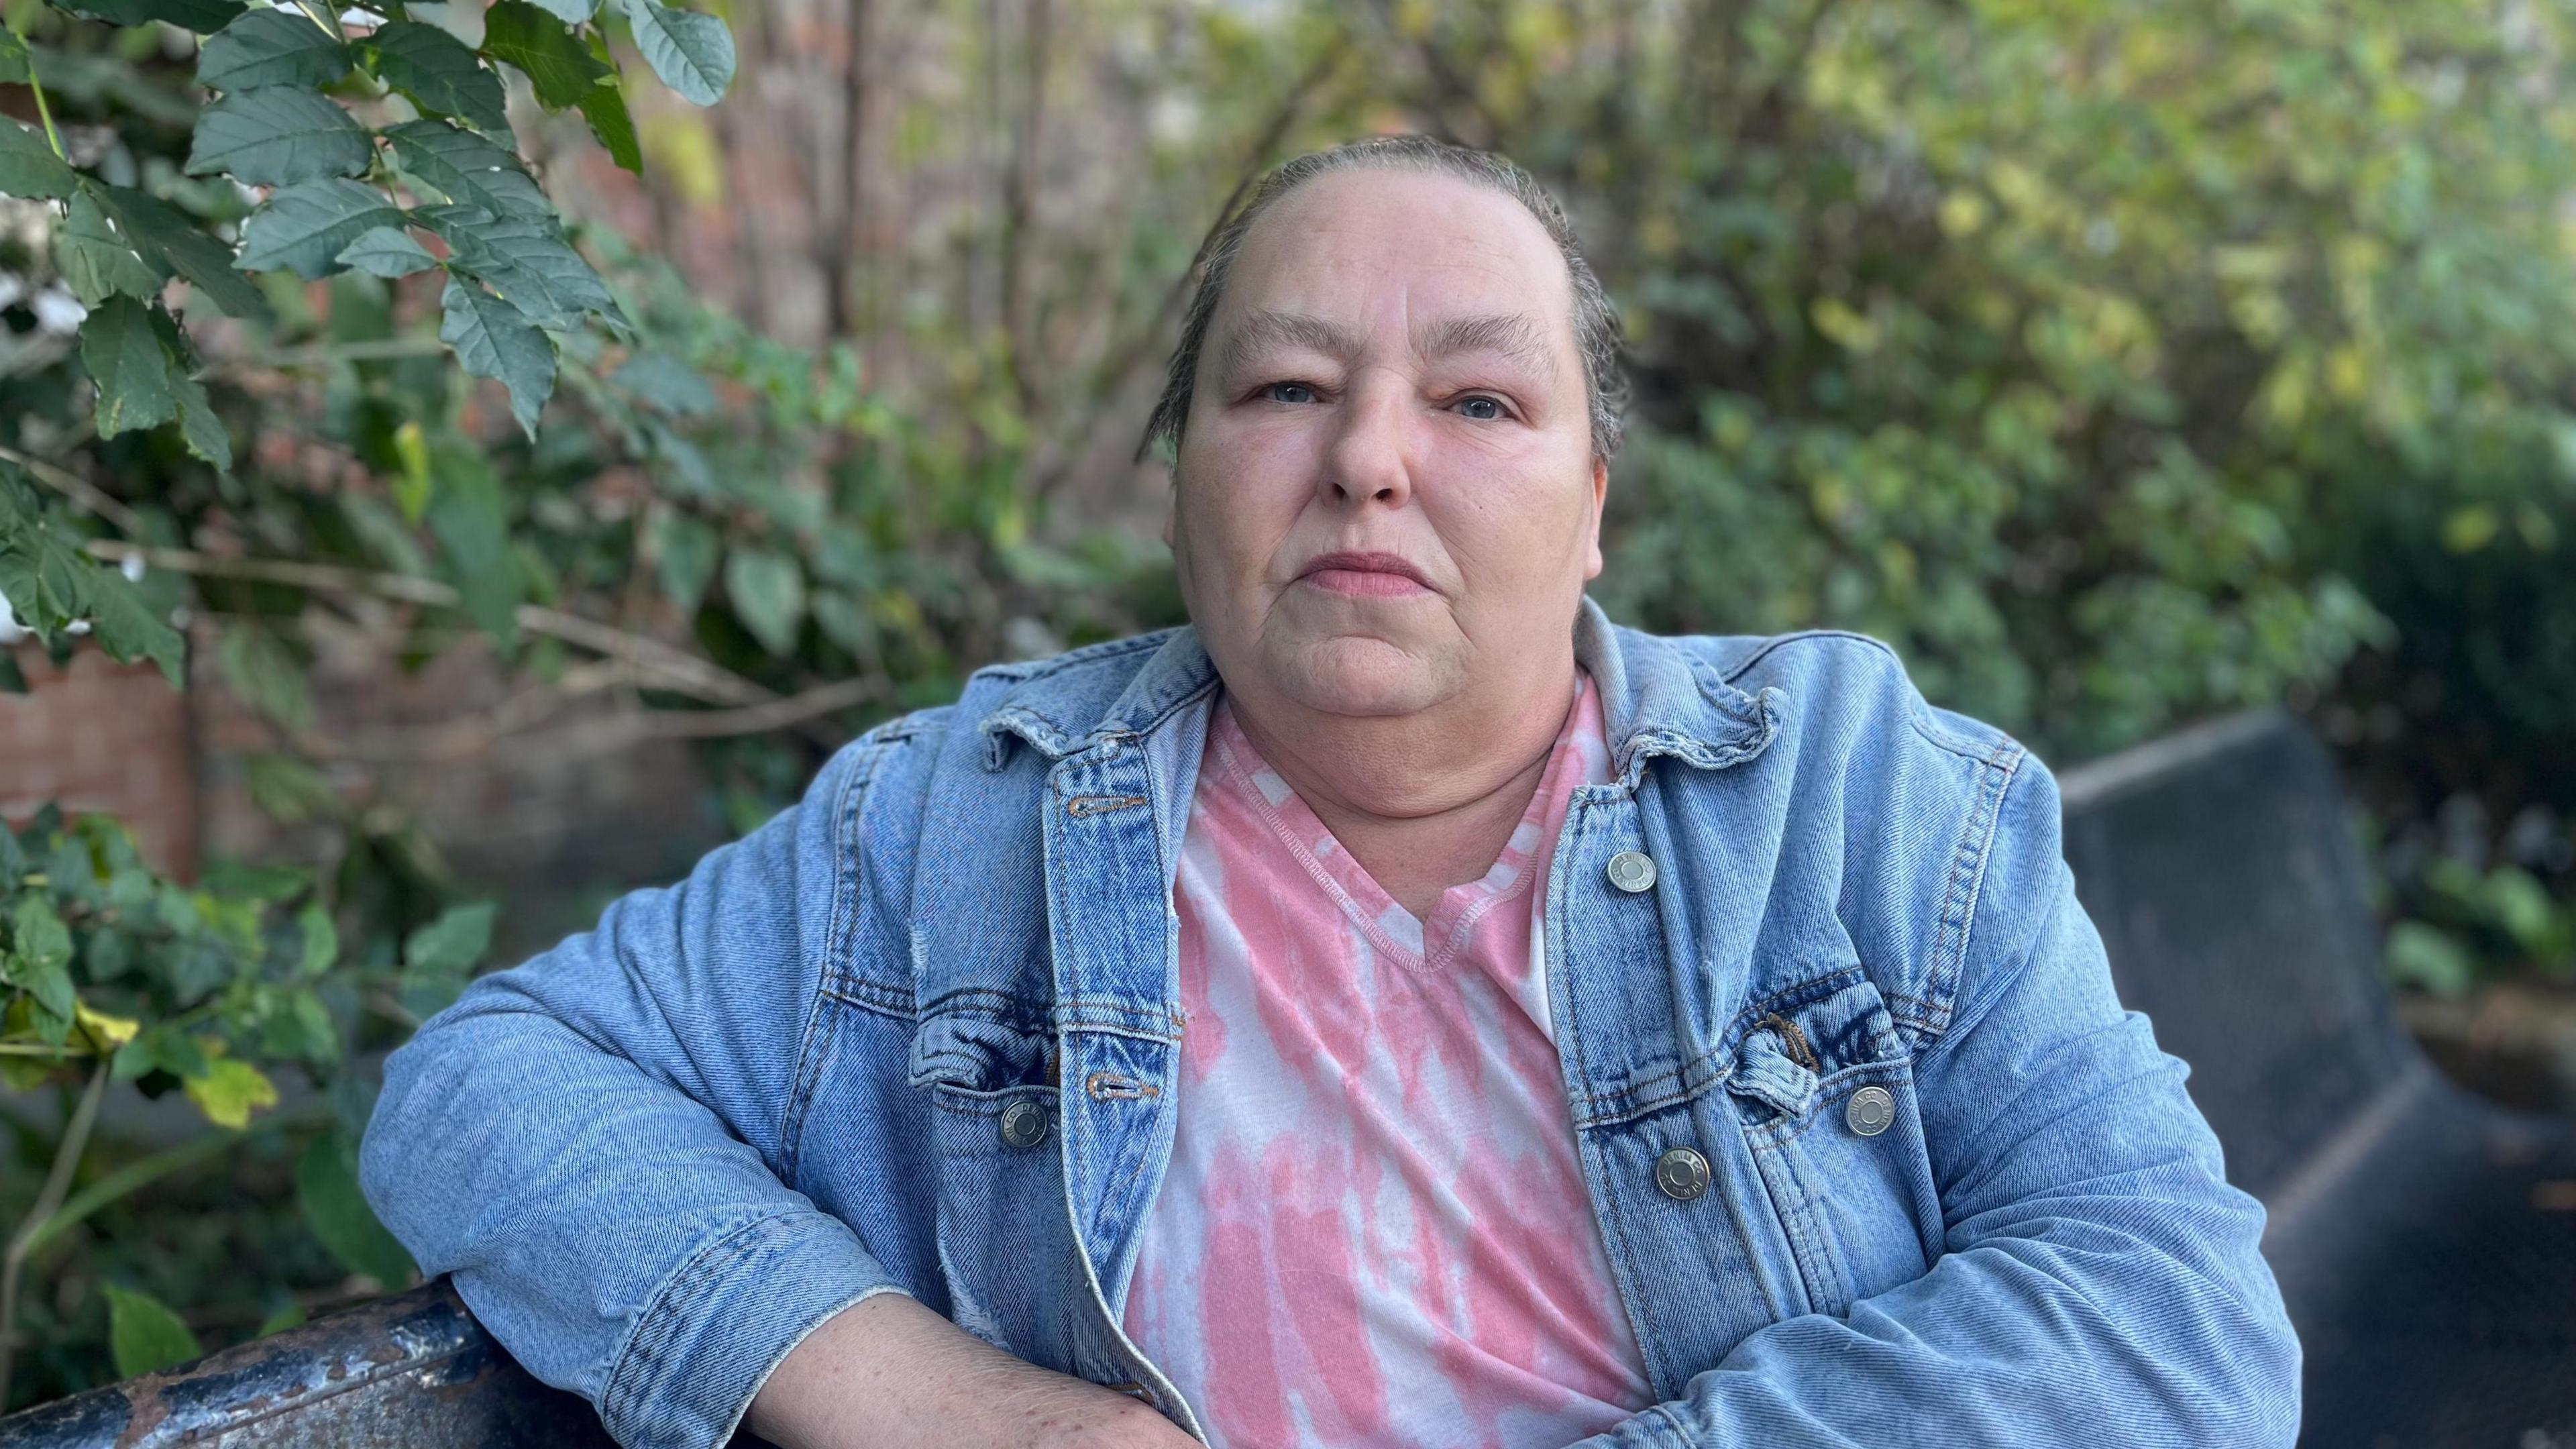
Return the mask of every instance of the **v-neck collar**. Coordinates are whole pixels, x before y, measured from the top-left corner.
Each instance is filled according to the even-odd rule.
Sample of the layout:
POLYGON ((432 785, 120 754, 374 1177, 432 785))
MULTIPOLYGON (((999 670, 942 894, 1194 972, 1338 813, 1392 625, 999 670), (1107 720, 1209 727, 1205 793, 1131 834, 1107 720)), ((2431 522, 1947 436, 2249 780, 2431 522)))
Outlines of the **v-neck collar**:
POLYGON ((1493 911, 1526 898, 1546 867, 1540 851, 1551 802, 1566 791, 1565 771, 1580 768, 1581 753, 1573 747, 1591 680, 1578 669, 1576 691, 1540 779, 1502 851, 1483 877, 1446 888, 1428 920, 1417 918, 1387 892, 1264 758, 1235 720, 1229 701, 1220 698, 1209 724, 1210 755, 1226 782, 1239 792, 1287 850, 1384 957, 1409 970, 1436 973, 1450 967, 1473 939, 1475 928, 1493 911))

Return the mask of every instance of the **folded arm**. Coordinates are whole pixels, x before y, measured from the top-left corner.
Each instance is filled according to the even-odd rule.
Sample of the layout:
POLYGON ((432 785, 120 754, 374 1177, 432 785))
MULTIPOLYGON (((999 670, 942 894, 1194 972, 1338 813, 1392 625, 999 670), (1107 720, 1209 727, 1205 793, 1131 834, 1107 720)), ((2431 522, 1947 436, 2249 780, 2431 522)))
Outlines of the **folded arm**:
POLYGON ((849 1227, 780 1181, 780 1120, 816 993, 825 926, 848 885, 832 839, 863 746, 837 754, 800 806, 703 859, 680 886, 635 892, 610 906, 597 926, 514 969, 481 979, 392 1056, 362 1156, 362 1183, 378 1214, 430 1274, 447 1273, 478 1317, 538 1377, 591 1398, 612 1434, 628 1446, 721 1444, 770 1370, 807 1333, 847 1306, 900 1285, 849 1227))
POLYGON ((1592 1445, 1795 1448, 1905 1444, 1976 1445, 2083 1442, 2090 1446, 2290 1445, 2298 1427, 2298 1348, 2260 1247, 2262 1207, 2224 1181, 2218 1143, 2184 1090, 2185 1066, 2157 1049, 2146 1019, 2118 1007, 2101 944, 2059 855, 2058 795, 2034 763, 2012 785, 1950 1028, 1915 1060, 1917 1095, 1945 1220, 1945 1252, 1924 1277, 1855 1304, 1845 1316, 1803 1315, 1756 1331, 1672 1401, 1649 1408, 1592 1445))

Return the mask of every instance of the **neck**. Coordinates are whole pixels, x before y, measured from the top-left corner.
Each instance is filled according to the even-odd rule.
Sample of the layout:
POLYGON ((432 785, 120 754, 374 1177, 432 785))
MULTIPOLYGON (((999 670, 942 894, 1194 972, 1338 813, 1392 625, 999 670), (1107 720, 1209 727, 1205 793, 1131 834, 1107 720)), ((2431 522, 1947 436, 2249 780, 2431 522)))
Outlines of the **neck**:
POLYGON ((1478 879, 1489 870, 1527 809, 1574 699, 1575 666, 1570 649, 1503 677, 1486 680, 1426 710, 1399 716, 1348 716, 1309 709, 1258 684, 1228 691, 1236 722, 1263 757, 1383 888, 1417 918, 1427 918, 1447 888, 1478 879))

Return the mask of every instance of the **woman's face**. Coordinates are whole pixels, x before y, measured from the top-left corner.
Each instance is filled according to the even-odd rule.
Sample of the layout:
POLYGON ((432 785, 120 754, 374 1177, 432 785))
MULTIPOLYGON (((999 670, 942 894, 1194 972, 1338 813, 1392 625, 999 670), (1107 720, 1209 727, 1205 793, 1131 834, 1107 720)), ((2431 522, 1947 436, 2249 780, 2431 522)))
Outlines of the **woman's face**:
POLYGON ((1567 268, 1541 224, 1512 197, 1461 180, 1409 170, 1364 169, 1321 176, 1274 205, 1246 236, 1199 358, 1166 531, 1190 614, 1228 687, 1272 689, 1313 711, 1390 716, 1424 710, 1471 689, 1541 679, 1569 649, 1582 584, 1599 573, 1598 526, 1607 468, 1595 462, 1567 268))

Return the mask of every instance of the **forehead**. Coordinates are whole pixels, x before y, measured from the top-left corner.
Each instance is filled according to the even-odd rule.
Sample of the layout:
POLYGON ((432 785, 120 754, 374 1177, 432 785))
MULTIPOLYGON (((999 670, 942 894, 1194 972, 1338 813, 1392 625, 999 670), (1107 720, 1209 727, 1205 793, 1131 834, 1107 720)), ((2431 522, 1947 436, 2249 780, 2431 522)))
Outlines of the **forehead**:
POLYGON ((1571 347, 1572 287, 1565 260, 1541 223, 1517 199, 1491 188, 1449 175, 1391 168, 1362 168, 1319 176, 1274 204, 1250 229, 1228 279, 1215 330, 1254 311, 1294 311, 1362 325, 1401 318, 1416 326, 1450 313, 1535 313, 1571 347))

